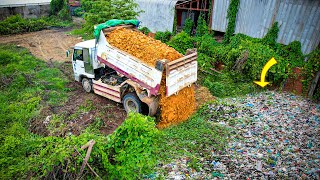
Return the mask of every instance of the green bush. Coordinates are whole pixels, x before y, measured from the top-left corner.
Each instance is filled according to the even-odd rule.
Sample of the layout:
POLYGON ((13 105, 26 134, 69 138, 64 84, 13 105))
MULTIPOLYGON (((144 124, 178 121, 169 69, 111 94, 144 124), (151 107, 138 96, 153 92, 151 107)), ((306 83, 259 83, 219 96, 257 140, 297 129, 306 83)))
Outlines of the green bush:
POLYGON ((52 26, 63 27, 70 26, 71 24, 69 20, 63 21, 57 17, 56 16, 37 18, 39 19, 25 19, 20 16, 22 15, 13 15, 0 22, 0 35, 16 34, 19 33, 30 32, 42 30, 48 27, 48 26, 52 26))
POLYGON ((196 36, 199 37, 203 36, 209 33, 208 31, 209 31, 207 24, 205 20, 202 16, 199 16, 198 21, 196 32, 196 36))
POLYGON ((218 46, 219 46, 219 44, 211 35, 207 34, 204 35, 196 38, 196 44, 198 52, 203 53, 211 57, 214 57, 215 55, 215 53, 213 51, 214 48, 218 46))
POLYGON ((51 0, 50 5, 50 15, 56 15, 64 8, 65 4, 65 0, 51 0))
POLYGON ((298 41, 294 41, 287 45, 283 45, 278 43, 275 45, 275 50, 278 55, 282 57, 287 59, 289 62, 291 67, 303 67, 304 63, 304 56, 301 50, 301 43, 298 41))
POLYGON ((155 128, 155 124, 153 119, 147 116, 144 116, 140 114, 135 114, 131 113, 125 121, 110 137, 108 145, 108 151, 102 157, 104 166, 109 174, 109 179, 134 179, 141 178, 145 174, 150 173, 156 162, 156 154, 155 143, 160 134, 159 133, 158 129, 155 128))
POLYGON ((135 19, 137 15, 138 16, 141 11, 137 11, 138 5, 134 0, 112 0, 108 1, 102 0, 98 0, 94 1, 90 0, 82 0, 81 3, 83 8, 85 12, 84 15, 85 23, 80 31, 76 32, 73 33, 78 34, 86 35, 84 36, 87 38, 93 38, 93 35, 94 25, 106 22, 107 21, 113 19, 135 19))
MULTIPOLYGON (((319 73, 320 69, 320 49, 316 49, 314 50, 306 56, 307 58, 307 62, 304 63, 303 72, 305 79, 303 82, 304 87, 304 92, 308 92, 310 84, 315 77, 318 71, 319 73)), ((315 94, 314 97, 318 100, 320 96, 320 92, 318 91, 316 92, 319 94, 315 94)))
POLYGON ((84 11, 82 7, 78 7, 74 9, 74 15, 78 17, 82 17, 84 13, 84 11))
POLYGON ((171 38, 171 39, 167 44, 175 49, 179 52, 183 54, 185 54, 187 49, 193 48, 194 47, 193 42, 193 38, 189 36, 186 32, 183 31, 181 32, 175 36, 171 38))
POLYGON ((22 15, 13 15, 15 16, 11 16, 4 20, 0 22, 0 34, 4 35, 11 34, 19 33, 24 32, 30 32, 40 30, 45 28, 48 24, 44 20, 40 19, 39 20, 35 19, 24 19, 20 16, 22 15))
POLYGON ((267 62, 269 60, 274 57, 278 63, 274 66, 268 71, 267 80, 272 81, 276 83, 280 83, 287 78, 288 68, 289 64, 287 60, 277 55, 275 51, 268 46, 248 40, 242 40, 240 43, 238 48, 232 48, 227 54, 229 66, 227 66, 231 69, 235 62, 240 59, 247 58, 243 66, 242 74, 243 78, 249 80, 260 79, 261 71, 263 67, 267 62), (247 52, 247 57, 243 57, 246 50, 247 52))
POLYGON ((191 35, 193 27, 194 24, 192 23, 194 23, 193 20, 192 20, 189 18, 188 17, 185 21, 183 29, 184 33, 185 32, 189 35, 191 35))
POLYGON ((231 0, 228 8, 227 15, 228 23, 227 28, 225 33, 223 42, 225 43, 229 43, 230 41, 231 36, 234 34, 235 30, 236 21, 236 17, 238 12, 238 8, 240 4, 240 0, 231 0))
POLYGON ((155 39, 159 40, 164 43, 166 43, 170 40, 172 33, 168 31, 164 32, 159 31, 155 33, 155 39))
POLYGON ((272 26, 268 31, 266 35, 262 38, 262 42, 266 45, 268 45, 272 47, 273 48, 275 47, 278 36, 279 31, 278 22, 274 22, 274 24, 272 26))
POLYGON ((69 8, 67 4, 67 2, 68 1, 64 0, 64 3, 62 9, 57 13, 57 17, 62 20, 67 20, 71 21, 72 19, 71 14, 69 8))
POLYGON ((149 28, 145 27, 141 27, 143 28, 139 28, 139 29, 143 34, 148 35, 149 33, 150 32, 151 32, 149 28))

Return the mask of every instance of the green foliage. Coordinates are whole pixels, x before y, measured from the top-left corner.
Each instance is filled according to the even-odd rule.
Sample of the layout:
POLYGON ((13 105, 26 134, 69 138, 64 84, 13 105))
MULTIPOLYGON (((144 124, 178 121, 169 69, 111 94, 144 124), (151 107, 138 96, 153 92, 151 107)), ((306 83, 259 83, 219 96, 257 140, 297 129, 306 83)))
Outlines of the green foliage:
MULTIPOLYGON (((78 136, 68 136, 63 138, 51 136, 43 137, 28 132, 29 120, 37 116, 41 107, 47 105, 53 98, 47 93, 55 92, 64 96, 66 95, 65 83, 67 82, 62 73, 57 69, 47 67, 46 63, 31 56, 29 52, 22 48, 17 48, 13 46, 0 46, 0 72, 1 76, 0 99, 0 141, 2 145, 0 152, 0 171, 2 179, 13 179, 16 177, 24 178, 45 179, 53 178, 53 173, 57 179, 62 179, 65 177, 72 179, 77 179, 86 151, 79 148, 93 138, 96 142, 93 147, 90 157, 89 162, 94 171, 101 176, 102 179, 110 179, 114 178, 121 179, 141 178, 145 173, 149 173, 155 164, 156 160, 154 151, 156 151, 156 142, 160 134, 156 128, 153 119, 139 114, 130 114, 126 121, 110 136, 104 136, 100 134, 97 128, 103 124, 102 119, 96 118, 93 124, 84 132, 78 136)), ((48 125, 48 130, 56 131, 64 127, 62 115, 53 114, 48 125)), ((93 101, 87 100, 86 105, 79 107, 79 112, 87 112, 92 110, 94 106, 93 101)), ((55 100, 56 104, 48 104, 51 106, 61 105, 66 99, 60 96, 55 100)), ((85 179, 92 179, 96 177, 89 170, 85 169, 85 179)))
POLYGON ((185 21, 183 29, 184 33, 185 32, 189 35, 191 35, 193 27, 194 24, 192 23, 194 23, 192 19, 191 21, 191 18, 187 18, 185 21))
POLYGON ((176 35, 177 31, 177 14, 175 11, 174 20, 173 26, 172 35, 176 35))
MULTIPOLYGON (((56 72, 50 74, 45 63, 31 56, 29 52, 24 49, 11 46, 0 46, 0 72, 1 76, 0 99, 0 111, 2 112, 0 115, 0 141, 3 147, 0 151, 0 173, 4 179, 9 179, 19 176, 23 178, 27 176, 26 172, 31 170, 33 168, 40 168, 44 164, 35 164, 33 155, 37 155, 40 149, 36 149, 39 145, 39 137, 36 136, 28 132, 27 127, 27 122, 37 114, 41 103, 50 91, 54 91, 61 95, 61 97, 66 95, 64 85, 67 82, 60 71, 55 71, 58 69, 50 69, 56 72), (37 76, 39 72, 43 72, 41 76, 37 76), (46 90, 49 86, 53 90, 46 90)), ((63 98, 59 98, 59 104, 63 102, 63 98)))
POLYGON ((84 14, 85 13, 83 8, 82 7, 78 7, 74 9, 74 15, 78 17, 82 17, 84 14))
POLYGON ((215 150, 215 151, 224 149, 228 143, 229 129, 220 125, 209 122, 208 119, 207 106, 203 106, 196 114, 187 121, 176 126, 167 128, 163 130, 164 135, 160 139, 158 147, 159 147, 158 154, 160 161, 169 161, 178 158, 182 156, 189 156, 195 161, 188 165, 197 169, 197 158, 205 157, 211 157, 211 150, 215 150))
POLYGON ((175 49, 179 52, 183 54, 185 54, 187 49, 193 48, 194 47, 193 42, 192 36, 191 38, 186 32, 183 31, 181 32, 175 36, 171 38, 171 39, 167 44, 175 49))
POLYGON ((29 32, 36 31, 40 30, 45 29, 48 24, 44 19, 24 19, 20 16, 22 15, 15 15, 9 17, 3 21, 0 22, 0 34, 5 35, 10 34, 14 34, 24 32, 29 32))
POLYGON ((108 145, 109 149, 105 154, 102 154, 103 162, 104 166, 109 174, 110 179, 134 179, 138 178, 147 173, 150 173, 152 169, 156 162, 155 150, 155 145, 156 141, 159 136, 159 131, 155 128, 155 124, 153 119, 149 117, 139 114, 135 114, 131 113, 126 120, 110 137, 108 145))
MULTIPOLYGON (((320 71, 320 49, 316 49, 307 55, 307 63, 306 61, 303 68, 303 72, 305 79, 303 82, 304 87, 303 87, 305 92, 307 92, 309 90, 309 86, 314 78, 315 78, 316 74, 320 71)), ((320 92, 318 92, 319 94, 314 95, 314 97, 318 99, 320 96, 319 96, 320 92)))
POLYGON ((57 17, 62 20, 67 20, 71 21, 72 19, 71 14, 69 8, 67 4, 67 0, 64 0, 64 3, 62 9, 58 12, 57 17))
POLYGON ((239 5, 240 4, 240 0, 231 0, 231 1, 228 8, 227 14, 228 24, 225 35, 224 36, 224 43, 229 43, 231 37, 235 31, 236 19, 237 14, 239 5))
POLYGON ((213 52, 213 49, 217 46, 219 46, 219 44, 212 36, 208 34, 204 34, 203 36, 199 37, 196 38, 196 43, 198 52, 206 54, 208 56, 213 57, 215 56, 215 52, 213 52))
POLYGON ((166 43, 170 40, 172 33, 168 31, 164 32, 159 31, 155 33, 155 37, 154 38, 161 41, 161 42, 166 43))
POLYGON ((80 33, 84 34, 85 32, 88 36, 88 38, 93 38, 93 34, 94 26, 98 24, 103 23, 111 19, 133 19, 142 11, 136 11, 137 7, 138 9, 138 4, 133 0, 109 0, 111 1, 99 0, 94 1, 88 0, 82 0, 81 2, 83 8, 85 12, 84 15, 85 23, 80 33))
POLYGON ((50 14, 52 15, 56 15, 64 8, 65 4, 65 0, 51 0, 50 5, 50 14))
POLYGON ((145 27, 141 27, 143 28, 139 28, 139 29, 143 34, 148 35, 149 33, 150 32, 151 32, 149 28, 145 27))
POLYGON ((289 64, 287 60, 277 55, 275 51, 268 46, 248 40, 242 40, 237 48, 232 48, 227 54, 227 61, 229 65, 229 69, 231 69, 235 62, 242 59, 246 59, 242 69, 241 76, 236 76, 242 79, 252 80, 256 79, 260 79, 260 74, 263 67, 269 59, 273 57, 278 61, 277 65, 272 67, 268 72, 267 80, 275 83, 279 83, 288 77, 287 76, 288 68, 289 64))
POLYGON ((199 16, 198 21, 196 33, 196 36, 199 37, 203 36, 209 33, 208 31, 209 31, 207 24, 205 20, 202 16, 199 16))
POLYGON ((275 47, 278 36, 279 31, 278 22, 274 22, 274 24, 272 26, 268 31, 266 35, 262 38, 262 42, 266 45, 268 45, 272 47, 273 48, 275 47))
POLYGON ((282 56, 284 58, 288 59, 289 62, 291 67, 303 67, 304 63, 304 56, 301 50, 301 43, 298 41, 294 41, 292 42, 286 46, 278 43, 275 45, 275 49, 278 55, 282 56))
POLYGON ((0 22, 0 35, 16 34, 19 33, 30 32, 42 30, 48 27, 49 26, 56 26, 61 27, 70 26, 70 22, 68 21, 62 21, 56 17, 55 16, 49 17, 44 17, 36 19, 24 19, 19 15, 13 15, 15 16, 11 16, 4 20, 0 22))
POLYGON ((258 91, 252 82, 244 82, 240 81, 239 82, 237 78, 235 78, 234 74, 223 72, 223 74, 217 74, 213 76, 205 76, 205 77, 202 83, 205 86, 210 90, 211 94, 217 97, 226 97, 230 96, 233 97, 241 95, 244 95, 250 93, 258 91))

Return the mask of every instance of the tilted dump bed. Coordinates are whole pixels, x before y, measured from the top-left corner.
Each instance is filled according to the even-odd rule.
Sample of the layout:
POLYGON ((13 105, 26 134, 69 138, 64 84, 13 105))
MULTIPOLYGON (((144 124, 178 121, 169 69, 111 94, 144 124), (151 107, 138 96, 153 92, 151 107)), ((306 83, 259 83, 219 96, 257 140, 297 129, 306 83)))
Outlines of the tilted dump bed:
POLYGON ((169 62, 165 60, 160 60, 155 67, 148 65, 142 61, 131 55, 113 46, 108 43, 103 31, 101 30, 99 39, 97 43, 97 57, 100 62, 115 70, 119 73, 122 74, 133 81, 139 84, 143 88, 147 90, 149 95, 158 95, 162 76, 164 67, 166 72, 166 95, 169 96, 176 93, 180 90, 187 86, 193 84, 197 79, 197 52, 190 52, 192 53, 176 60, 169 62))

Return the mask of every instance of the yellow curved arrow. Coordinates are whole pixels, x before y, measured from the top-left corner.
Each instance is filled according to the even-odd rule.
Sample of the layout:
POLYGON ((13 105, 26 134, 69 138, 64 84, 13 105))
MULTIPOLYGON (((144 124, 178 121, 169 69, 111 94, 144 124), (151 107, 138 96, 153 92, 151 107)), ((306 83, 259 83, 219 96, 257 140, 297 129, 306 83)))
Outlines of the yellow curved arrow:
POLYGON ((259 86, 264 87, 268 84, 269 84, 269 82, 265 82, 265 77, 267 72, 271 67, 272 66, 278 63, 277 62, 273 57, 265 64, 265 65, 262 70, 261 74, 261 78, 260 81, 255 81, 253 82, 259 85, 259 86))

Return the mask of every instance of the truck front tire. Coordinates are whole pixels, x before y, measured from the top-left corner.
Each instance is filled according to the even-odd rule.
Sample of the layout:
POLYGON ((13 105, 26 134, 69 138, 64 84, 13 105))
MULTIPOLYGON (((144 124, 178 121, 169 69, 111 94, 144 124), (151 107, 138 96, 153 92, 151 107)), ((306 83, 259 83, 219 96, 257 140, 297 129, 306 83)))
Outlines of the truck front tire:
POLYGON ((87 78, 83 78, 82 81, 82 86, 84 90, 88 93, 92 92, 92 85, 91 81, 87 78))
POLYGON ((138 97, 137 98, 136 94, 132 93, 129 93, 125 95, 123 99, 123 105, 125 109, 126 112, 129 113, 131 111, 139 113, 143 112, 142 111, 142 103, 138 97))

